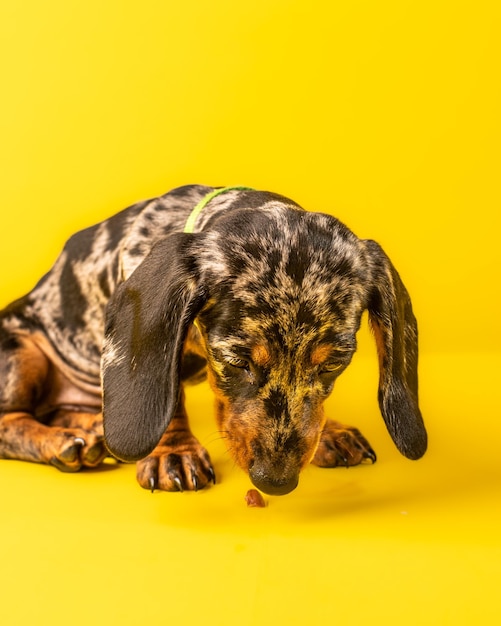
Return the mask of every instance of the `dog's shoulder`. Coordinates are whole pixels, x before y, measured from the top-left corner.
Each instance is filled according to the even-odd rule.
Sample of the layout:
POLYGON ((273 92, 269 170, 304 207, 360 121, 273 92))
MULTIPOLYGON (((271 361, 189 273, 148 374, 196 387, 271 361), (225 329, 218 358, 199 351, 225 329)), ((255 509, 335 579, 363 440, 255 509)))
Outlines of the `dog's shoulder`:
POLYGON ((120 267, 121 279, 127 279, 145 258, 156 243, 173 233, 182 231, 188 217, 193 207, 207 194, 214 188, 200 185, 188 185, 176 188, 161 196, 148 201, 137 214, 133 222, 124 235, 120 245, 120 267))

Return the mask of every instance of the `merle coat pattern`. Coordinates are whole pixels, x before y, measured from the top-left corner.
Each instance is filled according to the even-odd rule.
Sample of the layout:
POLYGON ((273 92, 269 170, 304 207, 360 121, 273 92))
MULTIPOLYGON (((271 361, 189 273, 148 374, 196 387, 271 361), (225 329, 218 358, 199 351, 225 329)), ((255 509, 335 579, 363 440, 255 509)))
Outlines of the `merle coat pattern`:
POLYGON ((303 211, 294 201, 272 193, 230 188, 212 199, 197 217, 193 233, 182 232, 192 210, 213 188, 196 185, 176 189, 159 198, 137 204, 71 237, 52 269, 30 293, 0 312, 0 457, 48 463, 65 472, 99 465, 109 453, 124 461, 137 461, 137 475, 141 487, 168 490, 197 490, 216 480, 210 457, 191 432, 184 406, 183 384, 200 380, 207 373, 216 401, 217 426, 235 460, 261 491, 285 495, 297 486, 300 470, 309 463, 330 467, 377 460, 374 451, 358 430, 327 419, 322 405, 356 350, 356 335, 364 309, 368 311, 377 346, 380 367, 379 402, 383 418, 398 449, 411 460, 421 457, 426 449, 426 433, 418 406, 417 361, 417 326, 407 292, 395 268, 377 243, 359 239, 333 216, 303 211))

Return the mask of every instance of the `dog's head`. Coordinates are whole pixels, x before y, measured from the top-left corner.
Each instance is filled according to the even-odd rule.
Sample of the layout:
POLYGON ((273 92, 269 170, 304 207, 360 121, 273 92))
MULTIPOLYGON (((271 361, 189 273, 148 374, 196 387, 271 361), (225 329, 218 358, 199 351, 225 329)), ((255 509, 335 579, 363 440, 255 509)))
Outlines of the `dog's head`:
POLYGON ((178 400, 183 347, 189 330, 196 319, 198 328, 189 335, 199 334, 205 347, 209 379, 216 396, 216 413, 219 427, 235 459, 262 491, 278 494, 289 493, 297 484, 300 470, 312 460, 325 422, 322 404, 333 388, 336 379, 349 364, 356 348, 356 335, 363 311, 368 309, 377 344, 380 364, 379 402, 386 425, 399 450, 410 459, 420 458, 426 449, 426 434, 417 403, 417 327, 407 292, 393 266, 376 242, 360 240, 334 217, 305 212, 285 198, 260 193, 261 210, 243 207, 224 214, 202 234, 175 234, 158 243, 132 276, 119 287, 109 306, 103 361, 104 418, 107 445, 116 456, 131 461, 147 455, 158 442, 170 420, 178 400))

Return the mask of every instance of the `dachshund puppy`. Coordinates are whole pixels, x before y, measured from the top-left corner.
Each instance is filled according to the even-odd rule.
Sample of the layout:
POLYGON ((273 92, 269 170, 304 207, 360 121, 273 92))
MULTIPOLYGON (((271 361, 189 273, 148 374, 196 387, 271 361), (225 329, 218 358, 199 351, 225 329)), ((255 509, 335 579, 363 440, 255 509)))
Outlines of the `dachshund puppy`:
POLYGON ((269 494, 283 495, 296 488, 301 470, 310 462, 327 468, 377 460, 373 450, 358 430, 327 419, 322 405, 356 351, 356 335, 364 309, 368 311, 377 346, 380 367, 379 404, 386 426, 401 454, 418 460, 426 451, 427 437, 418 405, 417 354, 417 326, 407 291, 394 267, 377 242, 359 239, 333 216, 303 211, 295 202, 276 194, 240 188, 212 188, 195 185, 175 189, 162 197, 137 204, 71 237, 55 264, 30 293, 0 312, 0 457, 47 463, 65 472, 99 465, 108 453, 125 462, 137 461, 137 476, 141 487, 171 491, 196 490, 216 481, 209 455, 191 432, 184 406, 183 384, 198 381, 207 375, 215 396, 215 413, 219 430, 235 460, 257 488, 269 494))

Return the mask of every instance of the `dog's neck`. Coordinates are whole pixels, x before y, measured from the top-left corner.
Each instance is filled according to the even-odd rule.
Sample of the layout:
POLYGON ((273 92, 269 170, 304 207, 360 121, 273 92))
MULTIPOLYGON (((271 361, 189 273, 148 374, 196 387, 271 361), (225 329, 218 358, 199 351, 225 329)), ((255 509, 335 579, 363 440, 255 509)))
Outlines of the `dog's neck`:
POLYGON ((195 206, 187 219, 183 232, 186 233, 193 233, 197 218, 209 202, 214 198, 227 192, 236 190, 243 191, 251 191, 254 189, 243 186, 231 186, 229 187, 217 188, 203 197, 195 206))

